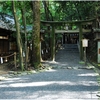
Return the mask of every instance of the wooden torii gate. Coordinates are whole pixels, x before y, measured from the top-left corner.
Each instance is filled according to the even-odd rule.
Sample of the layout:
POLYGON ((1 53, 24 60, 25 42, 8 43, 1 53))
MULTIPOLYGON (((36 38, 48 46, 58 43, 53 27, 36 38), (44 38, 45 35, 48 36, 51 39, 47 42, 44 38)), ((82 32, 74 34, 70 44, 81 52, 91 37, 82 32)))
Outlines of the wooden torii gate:
POLYGON ((51 37, 51 44, 52 42, 51 46, 52 44, 51 48, 52 46, 51 51, 51 60, 54 61, 55 61, 55 28, 56 26, 60 26, 66 24, 74 24, 78 26, 79 28, 79 45, 80 53, 79 51, 80 55, 80 60, 83 60, 83 52, 82 41, 83 37, 82 36, 83 32, 82 25, 88 25, 86 24, 91 23, 95 21, 95 19, 88 19, 90 20, 86 20, 74 21, 42 21, 40 22, 44 25, 48 25, 46 26, 50 25, 52 28, 51 35, 52 39, 51 37))

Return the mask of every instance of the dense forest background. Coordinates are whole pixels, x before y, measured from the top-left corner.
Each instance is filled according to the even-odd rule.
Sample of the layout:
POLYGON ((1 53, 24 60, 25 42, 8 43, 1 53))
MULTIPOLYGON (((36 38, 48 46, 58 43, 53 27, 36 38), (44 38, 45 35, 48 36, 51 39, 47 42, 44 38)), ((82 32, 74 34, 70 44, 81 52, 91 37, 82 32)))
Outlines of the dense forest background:
MULTIPOLYGON (((15 22, 16 33, 13 34, 14 38, 15 36, 16 38, 19 54, 19 61, 21 69, 23 70, 27 69, 28 64, 27 60, 28 56, 27 47, 30 42, 32 43, 31 62, 32 66, 34 66, 34 68, 38 68, 42 66, 41 64, 40 47, 40 30, 44 28, 46 28, 42 25, 41 25, 40 21, 44 20, 45 21, 71 21, 76 20, 74 21, 81 20, 86 20, 94 18, 99 16, 100 12, 100 2, 98 1, 40 1, 36 0, 38 1, 0 1, 0 13, 2 17, 2 14, 6 14, 9 15, 14 18, 15 22), (22 52, 25 51, 25 65, 24 67, 22 52), (21 32, 22 29, 25 32, 21 32)), ((48 36, 47 34, 44 38, 49 42, 48 40, 48 36)), ((50 28, 49 26, 48 29, 50 28)), ((5 20, 4 18, 3 20, 5 20)))
MULTIPOLYGON (((98 1, 51 1, 47 0, 49 1, 39 1, 40 3, 40 10, 41 20, 58 20, 56 21, 65 20, 67 21, 72 20, 81 20, 95 17, 96 15, 100 13, 100 2, 98 1)), ((16 5, 17 13, 19 20, 20 24, 22 24, 22 17, 21 10, 24 6, 25 10, 25 12, 26 18, 29 20, 26 20, 27 24, 28 25, 32 24, 33 17, 31 16, 33 16, 32 12, 33 14, 32 8, 33 10, 32 3, 31 1, 15 1, 16 5), (21 3, 22 2, 24 3, 21 3)), ((1 13, 5 13, 9 15, 13 16, 12 6, 12 2, 10 1, 0 1, 0 11, 1 13)))

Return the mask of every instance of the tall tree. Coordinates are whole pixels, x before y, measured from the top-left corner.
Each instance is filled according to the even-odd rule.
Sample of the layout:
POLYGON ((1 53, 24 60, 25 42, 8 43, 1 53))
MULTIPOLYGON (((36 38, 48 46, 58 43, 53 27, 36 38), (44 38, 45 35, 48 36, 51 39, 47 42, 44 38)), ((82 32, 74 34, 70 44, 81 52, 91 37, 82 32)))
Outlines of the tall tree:
POLYGON ((20 4, 21 6, 21 10, 22 16, 22 20, 24 28, 25 40, 25 67, 27 70, 27 64, 28 56, 27 43, 27 36, 26 23, 26 13, 25 15, 26 12, 25 5, 23 1, 19 2, 22 4, 20 4))
POLYGON ((32 42, 32 54, 33 52, 32 58, 33 62, 32 63, 35 68, 39 68, 41 63, 40 62, 40 56, 41 58, 40 53, 40 1, 38 0, 36 1, 32 1, 33 9, 33 22, 34 20, 33 24, 34 23, 33 27, 33 31, 32 42))
POLYGON ((23 55, 22 50, 22 43, 21 39, 20 30, 18 19, 17 14, 16 15, 17 11, 16 13, 15 1, 12 1, 13 12, 15 21, 16 29, 16 34, 17 42, 19 53, 19 62, 22 72, 24 69, 23 60, 23 56, 22 53, 23 55))
POLYGON ((43 1, 44 7, 45 12, 46 20, 50 20, 48 21, 53 20, 53 18, 52 14, 49 9, 49 1, 43 1))

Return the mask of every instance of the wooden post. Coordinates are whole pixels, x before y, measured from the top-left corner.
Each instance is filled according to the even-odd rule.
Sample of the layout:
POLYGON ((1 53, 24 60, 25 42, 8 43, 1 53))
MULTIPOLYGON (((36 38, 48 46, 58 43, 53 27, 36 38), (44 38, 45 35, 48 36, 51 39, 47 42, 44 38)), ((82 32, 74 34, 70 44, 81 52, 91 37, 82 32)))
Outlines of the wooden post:
POLYGON ((85 65, 87 65, 86 56, 86 47, 84 47, 84 59, 85 65))
POLYGON ((79 51, 80 55, 80 60, 83 60, 83 53, 82 40, 82 24, 80 22, 79 27, 79 45, 80 53, 79 51))
POLYGON ((97 44, 98 44, 97 49, 98 54, 97 57, 97 62, 100 63, 100 41, 98 39, 97 44))
POLYGON ((14 58, 15 70, 17 68, 16 59, 16 52, 14 52, 14 58))
POLYGON ((40 53, 41 63, 43 61, 42 58, 41 51, 42 53, 41 44, 41 40, 40 43, 40 53))
POLYGON ((51 38, 51 44, 52 42, 51 47, 51 60, 54 61, 55 61, 55 27, 53 23, 52 27, 52 31, 51 35, 52 33, 51 38))

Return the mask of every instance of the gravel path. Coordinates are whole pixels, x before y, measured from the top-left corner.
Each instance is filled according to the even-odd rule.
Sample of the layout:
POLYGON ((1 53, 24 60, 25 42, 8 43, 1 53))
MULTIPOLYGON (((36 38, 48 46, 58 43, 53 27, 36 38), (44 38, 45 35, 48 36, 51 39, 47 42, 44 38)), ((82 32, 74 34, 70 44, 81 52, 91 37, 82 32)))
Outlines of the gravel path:
MULTIPOLYGON (((97 82, 97 77, 98 75, 94 72, 93 68, 91 69, 83 69, 82 67, 85 67, 81 64, 79 64, 78 52, 76 49, 76 53, 72 51, 74 55, 71 57, 72 56, 69 56, 69 61, 68 59, 67 61, 68 57, 67 57, 64 55, 66 54, 61 52, 66 52, 67 48, 65 46, 66 50, 64 48, 57 53, 56 58, 56 62, 47 62, 44 64, 49 64, 50 66, 56 66, 56 68, 54 67, 54 69, 48 70, 44 72, 29 75, 19 76, 21 77, 10 78, 0 82, 0 99, 23 99, 42 100, 98 100, 98 97, 96 96, 98 92, 99 86, 97 82), (73 57, 77 59, 75 60, 77 61, 72 60, 73 57), (74 68, 76 67, 80 67, 82 68, 74 68), (59 57, 60 53, 62 56, 59 57), (59 65, 60 66, 62 67, 59 68, 59 65), (72 68, 67 68, 70 67, 72 68), (58 69, 57 67, 58 66, 58 69)), ((69 55, 70 55, 70 53, 68 53, 69 55)))

